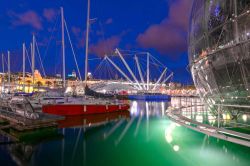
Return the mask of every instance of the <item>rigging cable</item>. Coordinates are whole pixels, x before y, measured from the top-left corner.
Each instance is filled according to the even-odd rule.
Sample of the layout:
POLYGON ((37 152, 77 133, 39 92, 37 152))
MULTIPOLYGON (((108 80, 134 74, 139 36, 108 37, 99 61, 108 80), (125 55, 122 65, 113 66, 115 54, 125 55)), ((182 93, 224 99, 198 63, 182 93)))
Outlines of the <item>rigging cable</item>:
POLYGON ((77 69, 80 80, 82 80, 79 68, 76 57, 75 53, 71 40, 67 25, 66 20, 64 20, 64 22, 66 30, 68 37, 71 47, 72 52, 74 59, 77 69))
POLYGON ((31 59, 30 61, 29 54, 27 48, 25 48, 27 58, 30 65, 30 69, 32 68, 31 65, 32 67, 31 63, 31 59))
POLYGON ((46 56, 47 56, 48 51, 50 43, 51 43, 53 35, 56 29, 57 23, 58 25, 59 19, 58 20, 59 16, 57 16, 56 21, 53 28, 50 36, 49 41, 46 47, 46 49, 44 53, 44 55, 42 61, 44 61, 46 56))
POLYGON ((40 53, 37 42, 35 42, 35 44, 39 58, 40 63, 43 73, 44 76, 46 77, 45 69, 44 68, 41 57, 40 53))

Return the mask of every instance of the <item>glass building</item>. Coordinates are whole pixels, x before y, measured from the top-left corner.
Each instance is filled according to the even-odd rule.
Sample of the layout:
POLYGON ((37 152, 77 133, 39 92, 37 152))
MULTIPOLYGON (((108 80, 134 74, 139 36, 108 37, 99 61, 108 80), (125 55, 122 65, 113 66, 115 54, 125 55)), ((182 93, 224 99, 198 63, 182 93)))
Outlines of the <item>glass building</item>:
POLYGON ((250 107, 250 26, 250 0, 194 0, 190 21, 189 36, 189 56, 190 66, 194 82, 200 95, 207 104, 221 104, 238 106, 244 108, 250 107))

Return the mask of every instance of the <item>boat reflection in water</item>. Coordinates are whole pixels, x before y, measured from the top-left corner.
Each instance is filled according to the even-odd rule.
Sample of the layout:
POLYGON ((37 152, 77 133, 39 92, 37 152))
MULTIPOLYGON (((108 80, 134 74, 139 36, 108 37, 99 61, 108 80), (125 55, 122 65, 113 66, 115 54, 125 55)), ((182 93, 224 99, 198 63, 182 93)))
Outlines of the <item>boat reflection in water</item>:
MULTIPOLYGON (((77 118, 69 117, 64 121, 59 121, 60 131, 64 136, 63 139, 44 142, 33 146, 33 153, 28 153, 27 160, 28 165, 42 166, 47 165, 58 165, 62 166, 71 165, 88 165, 92 166, 99 165, 121 166, 134 165, 143 165, 147 166, 156 165, 167 165, 171 166, 182 165, 189 166, 198 165, 209 166, 213 165, 242 166, 248 166, 250 161, 249 154, 249 148, 215 138, 206 136, 206 135, 181 126, 168 119, 164 114, 170 103, 160 102, 143 102, 131 101, 130 106, 130 112, 125 114, 104 115, 101 117, 85 117, 77 118)), ((0 145, 0 154, 4 153, 7 156, 14 151, 6 151, 2 150, 0 145)), ((8 156, 2 160, 0 156, 0 162, 4 163, 8 162, 8 156)), ((9 162, 13 162, 12 158, 9 162)))
POLYGON ((58 141, 62 139, 64 137, 59 133, 58 133, 57 129, 56 129, 52 127, 48 128, 40 129, 34 131, 20 132, 10 128, 10 132, 13 134, 12 137, 0 136, 0 141, 1 145, 0 148, 0 152, 2 152, 7 153, 1 157, 3 157, 2 159, 0 156, 0 163, 3 163, 3 165, 16 165, 20 166, 35 165, 33 162, 34 156, 36 156, 39 151, 41 144, 43 144, 49 141, 58 141))
POLYGON ((89 127, 94 127, 106 124, 114 121, 118 121, 121 119, 129 119, 130 117, 130 112, 128 111, 120 111, 122 112, 118 112, 99 114, 94 114, 79 116, 66 116, 64 120, 58 121, 58 127, 61 128, 80 127, 88 128, 89 127))
POLYGON ((37 149, 38 145, 27 144, 23 143, 18 143, 20 144, 12 144, 8 146, 8 151, 9 149, 10 156, 15 164, 21 166, 29 165, 31 163, 32 159, 32 157, 37 149))

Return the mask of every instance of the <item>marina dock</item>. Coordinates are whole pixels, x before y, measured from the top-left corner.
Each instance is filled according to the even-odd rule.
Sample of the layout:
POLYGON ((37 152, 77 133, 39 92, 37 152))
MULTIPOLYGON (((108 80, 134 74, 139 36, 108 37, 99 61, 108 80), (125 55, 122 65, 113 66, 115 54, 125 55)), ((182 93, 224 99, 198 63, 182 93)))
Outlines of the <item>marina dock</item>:
MULTIPOLYGON (((29 130, 41 128, 57 126, 57 124, 56 122, 60 120, 64 120, 64 117, 60 116, 53 115, 41 113, 39 113, 39 118, 37 119, 28 119, 24 117, 20 116, 8 111, 4 110, 0 110, 0 118, 7 121, 10 125, 13 128, 19 131, 29 130)), ((1 130, 1 126, 0 128, 1 130)))
POLYGON ((64 117, 60 116, 52 115, 41 113, 39 113, 39 118, 37 119, 28 119, 19 115, 17 115, 11 112, 4 110, 0 110, 0 131, 1 135, 8 137, 12 141, 16 141, 33 140, 40 139, 48 136, 57 135, 57 125, 58 127, 57 121, 62 120, 64 120, 64 117))

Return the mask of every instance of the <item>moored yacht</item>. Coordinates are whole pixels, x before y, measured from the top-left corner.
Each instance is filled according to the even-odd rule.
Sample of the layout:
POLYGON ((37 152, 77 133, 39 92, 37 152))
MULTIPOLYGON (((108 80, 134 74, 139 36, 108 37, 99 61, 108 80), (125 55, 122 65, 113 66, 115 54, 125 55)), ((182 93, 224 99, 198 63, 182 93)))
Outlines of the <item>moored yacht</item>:
POLYGON ((0 107, 8 113, 11 113, 24 117, 28 119, 37 119, 39 118, 39 114, 35 112, 35 111, 27 98, 22 96, 15 96, 13 97, 3 97, 1 98, 0 107))
POLYGON ((53 114, 58 115, 68 116, 75 115, 81 115, 96 114, 107 113, 123 111, 127 111, 130 107, 130 105, 125 103, 110 101, 107 100, 86 98, 81 101, 80 100, 72 102, 73 103, 68 102, 55 104, 51 104, 43 105, 42 110, 45 113, 53 114))

